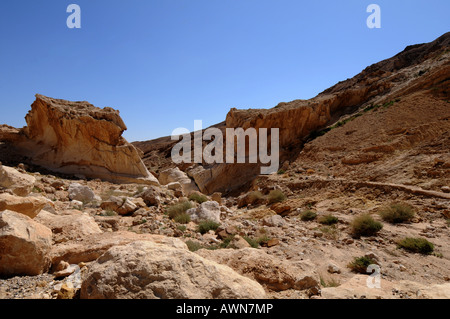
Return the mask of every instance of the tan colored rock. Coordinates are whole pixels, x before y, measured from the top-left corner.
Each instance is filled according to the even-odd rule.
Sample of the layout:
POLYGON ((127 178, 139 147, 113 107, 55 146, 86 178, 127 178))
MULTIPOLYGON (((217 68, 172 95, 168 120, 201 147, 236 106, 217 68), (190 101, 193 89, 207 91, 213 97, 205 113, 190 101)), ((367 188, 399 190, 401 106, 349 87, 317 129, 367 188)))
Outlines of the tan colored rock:
POLYGON ((146 234, 138 234, 133 232, 121 231, 110 233, 106 232, 99 234, 88 235, 80 240, 72 240, 54 246, 51 252, 52 264, 57 266, 61 261, 65 261, 70 264, 78 264, 82 262, 90 262, 95 260, 112 247, 115 246, 125 245, 135 241, 150 241, 163 244, 181 249, 188 249, 185 243, 179 239, 160 235, 146 234))
POLYGON ((68 210, 59 212, 57 216, 44 210, 34 219, 38 222, 51 229, 54 235, 54 242, 64 242, 70 240, 79 240, 84 238, 89 235, 97 234, 101 234, 102 232, 98 225, 95 221, 94 218, 89 215, 78 210, 68 210))
POLYGON ((230 244, 231 247, 229 248, 234 248, 239 249, 252 247, 250 245, 245 239, 238 235, 235 235, 231 241, 230 244))
POLYGON ((32 162, 55 172, 76 175, 80 175, 90 178, 99 178, 103 180, 119 183, 159 184, 157 180, 145 167, 136 148, 130 144, 122 137, 122 133, 127 129, 117 110, 107 107, 102 109, 95 107, 87 102, 74 102, 50 98, 37 94, 31 110, 26 117, 27 127, 23 128, 20 133, 23 138, 14 145, 20 152, 30 158, 32 162))
POLYGON ((181 184, 184 194, 188 195, 193 191, 198 191, 199 189, 198 188, 193 181, 189 178, 187 174, 183 172, 177 167, 175 168, 170 168, 162 171, 159 176, 159 182, 163 185, 167 185, 171 183, 177 182, 181 184))
POLYGON ((0 276, 5 276, 28 275, 32 276, 41 274, 47 271, 50 266, 50 253, 52 241, 52 233, 50 229, 34 221, 30 217, 8 210, 0 212, 0 276))
POLYGON ((15 169, 7 166, 0 165, 0 187, 12 190, 13 193, 18 196, 25 196, 29 195, 32 190, 36 180, 33 176, 19 172, 15 169))
POLYGON ((2 193, 4 194, 0 194, 0 211, 5 210, 9 210, 17 212, 27 216, 31 218, 35 218, 39 213, 49 202, 45 197, 39 196, 34 197, 32 196, 27 197, 23 197, 11 195, 7 193, 2 193))
POLYGON ((125 246, 119 246, 111 248, 95 262, 91 265, 81 288, 81 298, 92 299, 260 299, 265 297, 265 293, 262 287, 256 282, 238 274, 228 267, 224 266, 203 258, 192 252, 146 241, 138 241, 125 246))
POLYGON ((278 259, 274 256, 270 255, 259 249, 245 248, 244 249, 234 250, 233 249, 209 250, 202 249, 196 252, 201 256, 206 258, 228 266, 244 276, 248 277, 255 280, 267 288, 274 291, 280 291, 290 289, 305 290, 319 285, 316 275, 312 274, 309 270, 306 271, 287 262, 278 259))

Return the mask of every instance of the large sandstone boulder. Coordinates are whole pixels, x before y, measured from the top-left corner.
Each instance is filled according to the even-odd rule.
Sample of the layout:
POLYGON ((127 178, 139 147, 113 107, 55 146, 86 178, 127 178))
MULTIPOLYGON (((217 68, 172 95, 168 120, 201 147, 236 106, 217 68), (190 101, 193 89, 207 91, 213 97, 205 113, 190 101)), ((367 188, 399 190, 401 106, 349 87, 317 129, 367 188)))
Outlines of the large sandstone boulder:
POLYGON ((98 225, 95 221, 94 218, 87 214, 77 210, 68 210, 60 212, 56 215, 46 211, 42 210, 34 220, 44 225, 52 230, 55 242, 64 242, 70 240, 80 240, 89 235, 97 234, 101 234, 102 232, 98 225))
POLYGON ((197 252, 200 256, 228 266, 240 274, 255 280, 269 289, 275 291, 281 291, 289 289, 303 290, 315 287, 319 287, 319 283, 315 275, 309 269, 305 270, 296 265, 296 266, 270 255, 259 249, 249 248, 244 248, 237 250, 232 249, 208 250, 202 249, 197 252))
POLYGON ((28 275, 32 276, 41 274, 47 271, 50 266, 50 253, 52 242, 52 233, 50 229, 34 221, 30 217, 10 211, 6 210, 0 213, 0 276, 5 276, 28 275))
POLYGON ((262 287, 256 282, 238 274, 228 267, 205 259, 187 250, 175 248, 146 241, 138 241, 125 246, 117 246, 110 249, 89 267, 89 271, 81 286, 81 298, 92 299, 243 299, 258 299, 266 297, 262 287))
POLYGON ((23 139, 13 145, 18 151, 29 157, 32 162, 55 172, 73 175, 81 175, 88 178, 98 178, 112 182, 123 183, 159 184, 156 178, 145 167, 136 148, 125 140, 122 135, 126 127, 117 110, 107 107, 102 109, 85 102, 73 102, 46 97, 38 94, 30 112, 26 115, 27 126, 19 132, 23 139))
POLYGON ((132 232, 124 231, 112 232, 114 233, 105 232, 97 234, 88 235, 81 239, 72 240, 53 246, 51 254, 52 264, 57 266, 62 260, 70 264, 77 264, 81 262, 90 262, 95 260, 107 251, 110 247, 125 245, 135 241, 150 241, 181 249, 187 250, 186 244, 178 238, 168 237, 160 235, 148 234, 139 234, 132 232))
POLYGON ((21 173, 15 169, 10 167, 0 165, 0 187, 6 188, 11 190, 15 195, 22 196, 27 196, 32 190, 36 180, 33 176, 27 174, 21 173))
POLYGON ((23 214, 31 218, 35 218, 44 207, 50 203, 45 197, 39 196, 32 196, 24 197, 16 196, 6 193, 2 193, 4 194, 0 194, 0 211, 5 210, 10 210, 19 213, 23 214))

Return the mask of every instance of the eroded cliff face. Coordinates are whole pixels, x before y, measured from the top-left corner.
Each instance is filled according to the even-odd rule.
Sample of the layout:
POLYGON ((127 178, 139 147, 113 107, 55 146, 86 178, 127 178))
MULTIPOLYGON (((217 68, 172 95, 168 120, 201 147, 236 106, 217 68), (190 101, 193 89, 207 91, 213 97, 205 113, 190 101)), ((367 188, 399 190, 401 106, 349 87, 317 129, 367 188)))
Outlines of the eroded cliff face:
POLYGON ((118 112, 111 108, 98 108, 86 102, 73 102, 46 97, 38 94, 26 118, 27 125, 15 135, 5 136, 6 141, 14 142, 14 147, 21 153, 30 159, 32 163, 58 173, 84 176, 88 178, 99 178, 103 180, 120 183, 133 183, 158 184, 156 178, 151 175, 143 163, 137 149, 121 136, 126 127, 118 112))
MULTIPOLYGON (((289 161, 296 158, 304 143, 317 132, 341 120, 357 115, 361 115, 369 108, 375 105, 382 105, 421 90, 444 87, 448 87, 450 68, 450 33, 446 33, 434 41, 429 43, 410 46, 395 56, 370 66, 354 77, 341 82, 326 90, 313 99, 307 100, 297 100, 286 103, 281 103, 272 109, 256 109, 240 110, 232 108, 226 117, 226 128, 255 128, 257 132, 262 128, 279 128, 280 158, 280 168, 284 161, 289 161)), ((221 192, 228 192, 238 189, 259 175, 261 164, 220 164, 208 165, 204 164, 192 169, 187 169, 188 174, 195 180, 200 190, 206 193, 221 192)), ((144 160, 157 157, 158 153, 156 149, 152 148, 153 142, 149 141, 136 144, 145 152, 144 160)), ((167 150, 169 143, 156 147, 162 150, 167 150)), ((434 90, 436 94, 447 95, 446 91, 434 90)), ((222 130, 225 136, 225 127, 222 130)))

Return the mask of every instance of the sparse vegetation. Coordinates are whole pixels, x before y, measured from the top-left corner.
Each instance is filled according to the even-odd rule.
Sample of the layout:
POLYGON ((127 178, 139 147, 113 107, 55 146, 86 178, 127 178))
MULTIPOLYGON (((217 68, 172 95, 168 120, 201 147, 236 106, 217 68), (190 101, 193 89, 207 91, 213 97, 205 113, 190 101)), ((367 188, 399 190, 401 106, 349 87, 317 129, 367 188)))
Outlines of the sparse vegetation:
POLYGON ((351 269, 352 271, 357 273, 366 274, 367 272, 367 268, 372 264, 377 264, 377 262, 371 258, 366 256, 361 256, 363 257, 355 257, 353 261, 348 264, 347 267, 351 269))
POLYGON ((317 216, 317 213, 311 210, 306 210, 301 213, 300 217, 302 221, 310 221, 314 220, 317 216))
POLYGON ((184 225, 179 225, 178 224, 177 229, 183 232, 186 231, 187 227, 184 225))
POLYGON ((280 190, 271 190, 268 196, 268 203, 271 204, 278 203, 283 201, 286 199, 286 195, 280 190))
POLYGON ((253 191, 249 193, 248 192, 247 198, 248 196, 248 202, 252 204, 256 203, 263 200, 264 199, 264 195, 259 191, 253 191))
POLYGON ((328 215, 324 215, 320 217, 319 217, 318 221, 320 224, 327 225, 333 225, 339 222, 338 218, 330 214, 326 214, 328 215))
POLYGON ((199 242, 191 241, 193 240, 188 240, 185 242, 188 248, 191 252, 194 252, 199 250, 203 248, 203 247, 199 242))
POLYGON ((321 227, 318 229, 323 233, 324 237, 329 239, 336 240, 339 238, 340 233, 336 225, 329 225, 321 227))
POLYGON ((379 222, 374 220, 372 216, 369 214, 364 214, 354 218, 351 224, 351 234, 355 237, 368 236, 372 236, 377 234, 383 227, 382 223, 379 222))
POLYGON ((200 204, 204 203, 204 202, 208 201, 208 197, 202 194, 197 193, 193 193, 188 196, 189 200, 194 201, 200 204))
POLYGON ((116 216, 117 214, 116 212, 110 209, 107 210, 102 212, 101 215, 102 216, 116 216))
POLYGON ((188 224, 191 220, 190 215, 186 213, 181 213, 174 217, 174 221, 180 224, 188 224))
POLYGON ((165 212, 171 219, 173 219, 177 216, 184 213, 189 209, 192 208, 192 204, 190 202, 186 201, 182 202, 181 202, 168 207, 165 212))
POLYGON ((281 169, 279 170, 278 170, 277 174, 280 175, 284 174, 285 172, 285 170, 281 169))
POLYGON ((398 246, 401 248, 411 252, 425 254, 431 254, 434 250, 434 244, 433 244, 426 239, 424 238, 416 238, 408 237, 398 242, 398 246))
POLYGON ((340 282, 334 278, 331 278, 327 280, 324 277, 320 276, 320 282, 321 286, 325 288, 332 287, 336 287, 340 286, 340 282))
POLYGON ((219 223, 209 220, 204 220, 206 221, 201 221, 198 226, 198 232, 201 232, 199 233, 204 234, 211 230, 215 231, 220 225, 219 223))
POLYGON ((394 224, 401 223, 409 222, 415 215, 413 207, 405 203, 393 203, 388 206, 384 208, 380 211, 380 215, 384 221, 394 224))

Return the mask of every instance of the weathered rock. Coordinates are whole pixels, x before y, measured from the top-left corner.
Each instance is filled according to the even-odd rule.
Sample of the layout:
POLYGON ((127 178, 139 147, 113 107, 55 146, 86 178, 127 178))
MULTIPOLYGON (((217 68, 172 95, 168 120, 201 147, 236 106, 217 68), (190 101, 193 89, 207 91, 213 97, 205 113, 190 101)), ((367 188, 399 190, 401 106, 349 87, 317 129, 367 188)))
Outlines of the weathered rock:
POLYGON ((79 240, 84 238, 89 235, 96 234, 101 234, 102 232, 98 225, 95 221, 94 218, 87 214, 77 210, 68 210, 59 212, 58 215, 52 214, 44 210, 34 219, 38 222, 51 229, 54 235, 54 241, 58 243, 70 240, 79 240))
POLYGON ((153 187, 149 187, 145 192, 140 195, 140 196, 148 206, 159 206, 161 203, 161 191, 157 188, 153 187))
POLYGON ((286 223, 284 219, 279 215, 273 215, 275 216, 270 216, 265 218, 262 220, 263 224, 263 225, 271 227, 281 227, 285 225, 286 225, 286 223))
POLYGON ((150 241, 163 244, 180 249, 188 249, 185 243, 179 239, 159 235, 147 234, 137 234, 133 232, 121 231, 110 233, 106 232, 99 234, 86 235, 82 240, 71 240, 58 245, 53 246, 51 253, 52 263, 54 265, 58 265, 61 261, 65 261, 70 264, 78 264, 82 262, 90 262, 95 260, 113 246, 125 245, 135 241, 150 241))
POLYGON ((10 210, 19 213, 23 214, 31 218, 35 218, 39 213, 49 202, 45 197, 39 196, 35 196, 23 197, 11 195, 7 193, 2 193, 4 194, 0 194, 0 211, 5 210, 10 210))
POLYGON ((69 197, 72 200, 76 200, 81 202, 86 203, 93 201, 95 198, 95 193, 87 186, 82 185, 78 183, 74 183, 70 184, 68 189, 69 197))
POLYGON ((120 246, 111 248, 95 262, 91 265, 81 288, 81 298, 92 299, 204 299, 220 298, 218 299, 258 299, 266 297, 262 287, 254 281, 239 275, 228 267, 217 264, 188 251, 150 242, 138 241, 125 246, 120 246))
POLYGON ((128 198, 126 198, 123 203, 117 210, 117 212, 121 215, 127 215, 132 213, 138 209, 137 205, 136 205, 128 198))
POLYGON ((52 233, 50 229, 34 221, 27 216, 6 210, 0 213, 0 276, 5 276, 28 275, 32 276, 41 274, 47 271, 50 266, 50 253, 52 241, 52 233))
POLYGON ((190 216, 192 221, 210 220, 215 222, 220 223, 220 219, 221 213, 220 207, 218 203, 214 201, 209 201, 202 203, 199 207, 190 209, 185 212, 190 216))
POLYGON ((158 184, 157 178, 151 175, 143 163, 136 148, 125 140, 122 135, 126 127, 117 110, 107 107, 102 109, 85 102, 74 102, 50 98, 37 94, 36 99, 26 117, 27 126, 21 130, 16 138, 11 137, 7 140, 12 142, 18 151, 29 158, 33 163, 59 173, 75 175, 82 175, 88 178, 99 178, 103 180, 120 183, 131 183, 158 184))
POLYGON ((250 245, 245 239, 238 235, 237 235, 235 236, 234 236, 230 243, 230 248, 240 249, 244 248, 248 248, 251 247, 250 245))
POLYGON ((21 173, 15 169, 10 167, 0 165, 0 187, 6 188, 11 190, 15 195, 22 196, 27 196, 32 190, 36 180, 33 176, 27 174, 21 173))
POLYGON ((179 182, 182 187, 184 194, 188 195, 190 192, 199 190, 198 188, 193 181, 189 178, 187 174, 183 172, 177 167, 175 168, 170 168, 162 171, 159 176, 159 182, 163 185, 167 185, 174 182, 179 182))
POLYGON ((241 274, 255 280, 270 290, 279 291, 290 289, 304 290, 312 287, 319 286, 316 276, 311 273, 289 263, 278 259, 276 257, 269 255, 262 250, 250 248, 243 248, 245 249, 233 250, 229 249, 213 250, 202 249, 197 252, 199 255, 230 267, 241 274))

